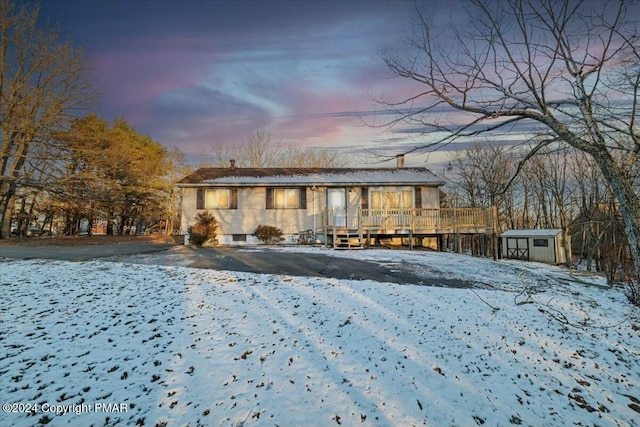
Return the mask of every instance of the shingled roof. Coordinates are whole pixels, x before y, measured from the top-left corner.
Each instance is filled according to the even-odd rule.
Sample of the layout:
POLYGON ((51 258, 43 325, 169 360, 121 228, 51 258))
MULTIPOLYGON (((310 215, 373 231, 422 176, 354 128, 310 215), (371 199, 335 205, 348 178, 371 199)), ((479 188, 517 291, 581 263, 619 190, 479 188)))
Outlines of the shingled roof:
POLYGON ((201 168, 177 182, 178 187, 211 186, 274 186, 297 185, 304 186, 308 185, 327 186, 337 185, 346 186, 393 185, 430 185, 437 186, 444 185, 443 180, 424 167, 409 167, 405 168, 201 168))

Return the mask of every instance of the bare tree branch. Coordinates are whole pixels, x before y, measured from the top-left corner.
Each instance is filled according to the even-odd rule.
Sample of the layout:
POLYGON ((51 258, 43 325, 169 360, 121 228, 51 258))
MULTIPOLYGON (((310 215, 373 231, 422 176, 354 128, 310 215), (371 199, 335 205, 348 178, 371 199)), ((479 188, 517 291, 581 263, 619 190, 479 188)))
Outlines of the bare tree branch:
POLYGON ((420 84, 423 88, 417 95, 384 104, 393 107, 398 114, 388 122, 388 126, 418 126, 423 135, 432 139, 409 150, 405 154, 422 150, 432 150, 463 138, 494 133, 508 125, 537 122, 538 128, 529 134, 538 138, 538 142, 517 167, 520 172, 524 163, 544 147, 563 142, 592 157, 618 200, 635 265, 636 275, 640 280, 640 201, 631 172, 640 152, 638 130, 638 96, 640 84, 639 32, 640 2, 620 0, 614 2, 555 0, 508 0, 494 1, 472 0, 468 11, 469 23, 440 30, 424 11, 417 12, 419 30, 407 39, 407 51, 403 54, 388 55, 383 58, 392 73, 420 84))

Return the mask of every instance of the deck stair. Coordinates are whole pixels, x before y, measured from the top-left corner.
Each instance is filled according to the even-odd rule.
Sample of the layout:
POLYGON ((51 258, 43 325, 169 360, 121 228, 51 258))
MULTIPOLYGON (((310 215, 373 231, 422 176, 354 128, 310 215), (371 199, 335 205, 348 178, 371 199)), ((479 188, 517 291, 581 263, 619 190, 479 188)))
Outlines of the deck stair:
POLYGON ((333 237, 333 247, 336 249, 360 249, 364 247, 364 240, 362 235, 360 232, 351 230, 335 230, 333 237))

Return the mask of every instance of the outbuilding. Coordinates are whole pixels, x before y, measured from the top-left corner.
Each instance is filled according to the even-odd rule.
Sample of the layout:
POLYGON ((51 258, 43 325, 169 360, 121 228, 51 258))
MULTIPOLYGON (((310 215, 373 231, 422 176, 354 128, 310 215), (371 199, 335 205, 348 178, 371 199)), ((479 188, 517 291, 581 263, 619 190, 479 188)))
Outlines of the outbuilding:
POLYGON ((510 230, 501 234, 501 252, 502 258, 541 262, 551 264, 561 264, 566 263, 568 259, 571 259, 570 246, 570 242, 563 246, 563 234, 561 229, 521 229, 519 230, 510 230), (569 248, 568 254, 565 248, 569 248))

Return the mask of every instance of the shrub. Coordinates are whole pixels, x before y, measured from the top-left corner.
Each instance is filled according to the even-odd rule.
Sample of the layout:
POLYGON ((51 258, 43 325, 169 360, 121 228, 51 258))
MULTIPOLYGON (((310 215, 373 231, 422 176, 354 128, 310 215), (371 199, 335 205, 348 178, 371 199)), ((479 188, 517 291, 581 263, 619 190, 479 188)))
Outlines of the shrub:
POLYGON ((188 228, 188 231, 190 239, 190 244, 201 246, 205 243, 215 245, 219 242, 216 240, 217 234, 218 224, 214 216, 206 212, 200 213, 196 216, 196 223, 188 228))
POLYGON ((630 279, 625 286, 625 293, 630 303, 637 306, 640 306, 640 282, 635 281, 630 279))
POLYGON ((317 244, 318 240, 317 236, 312 229, 307 229, 309 230, 302 231, 299 233, 298 238, 298 244, 303 245, 312 245, 317 244))
POLYGON ((260 240, 265 244, 275 244, 279 242, 284 240, 282 230, 274 226, 264 225, 258 225, 253 232, 252 235, 260 240))

